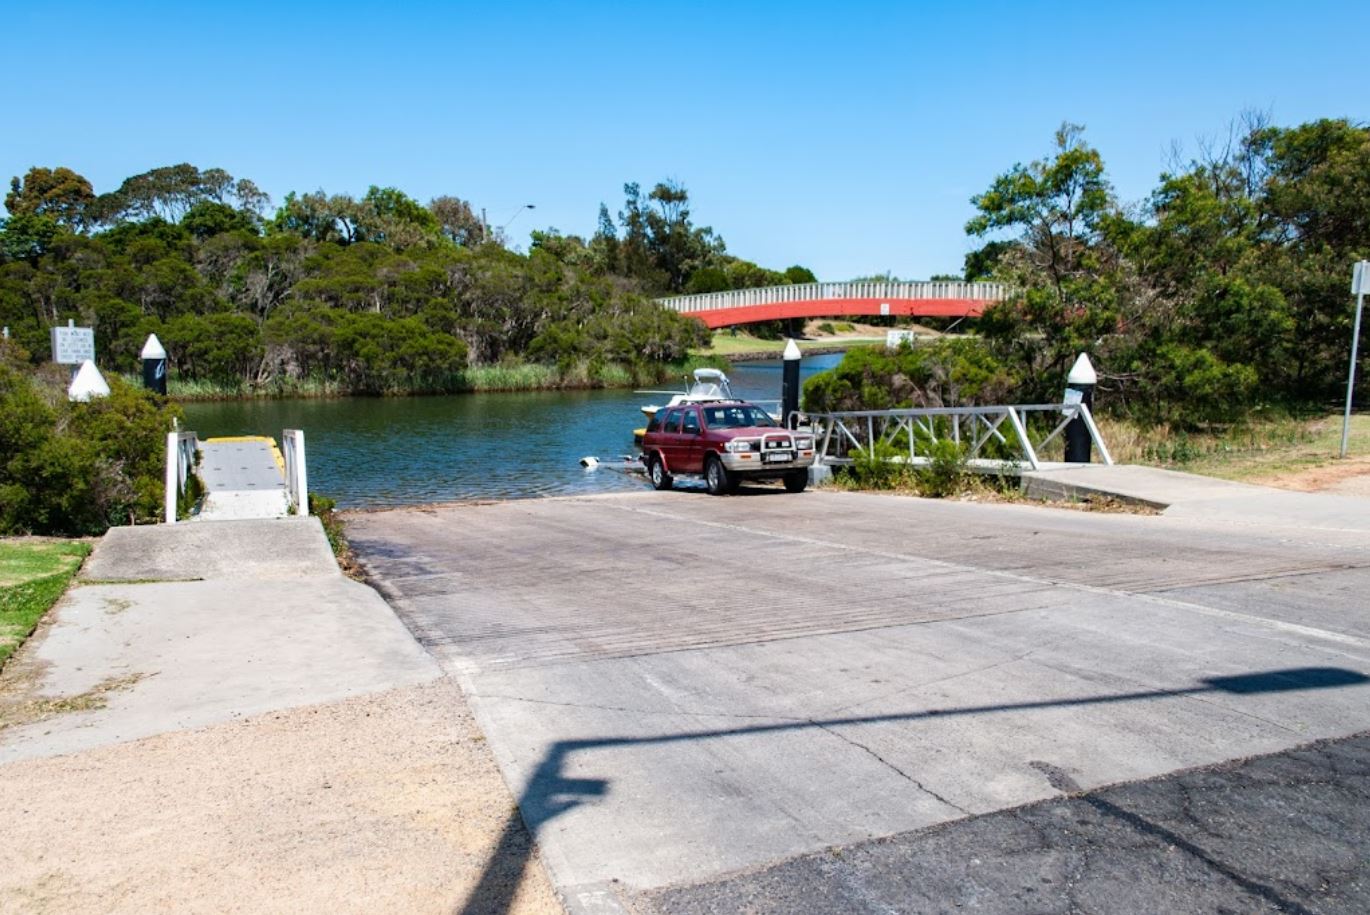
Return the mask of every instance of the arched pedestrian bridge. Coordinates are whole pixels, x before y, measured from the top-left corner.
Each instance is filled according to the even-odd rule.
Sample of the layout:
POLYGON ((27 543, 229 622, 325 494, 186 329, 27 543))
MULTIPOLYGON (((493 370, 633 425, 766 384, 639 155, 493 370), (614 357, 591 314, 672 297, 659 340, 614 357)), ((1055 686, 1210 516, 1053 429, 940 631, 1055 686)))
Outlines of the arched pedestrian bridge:
POLYGON ((797 284, 672 297, 658 300, 664 306, 699 319, 711 329, 780 319, 840 316, 888 316, 967 317, 978 316, 990 305, 1007 297, 1008 287, 997 283, 932 282, 871 282, 797 284))

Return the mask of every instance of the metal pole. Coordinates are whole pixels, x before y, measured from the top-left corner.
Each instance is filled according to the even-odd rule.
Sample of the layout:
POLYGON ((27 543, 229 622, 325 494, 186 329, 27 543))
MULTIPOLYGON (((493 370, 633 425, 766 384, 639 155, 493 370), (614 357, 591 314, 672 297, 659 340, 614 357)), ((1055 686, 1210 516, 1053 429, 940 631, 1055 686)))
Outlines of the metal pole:
POLYGON ((1353 329, 1349 374, 1340 452, 1340 458, 1347 457, 1349 435, 1349 424, 1355 379, 1362 310, 1364 297, 1364 286, 1370 282, 1370 278, 1362 276, 1357 297, 1357 303, 1353 329))
POLYGON ((784 349, 781 398, 782 403, 781 416, 781 425, 790 429, 796 429, 800 398, 800 369, 802 354, 794 340, 790 339, 784 349))

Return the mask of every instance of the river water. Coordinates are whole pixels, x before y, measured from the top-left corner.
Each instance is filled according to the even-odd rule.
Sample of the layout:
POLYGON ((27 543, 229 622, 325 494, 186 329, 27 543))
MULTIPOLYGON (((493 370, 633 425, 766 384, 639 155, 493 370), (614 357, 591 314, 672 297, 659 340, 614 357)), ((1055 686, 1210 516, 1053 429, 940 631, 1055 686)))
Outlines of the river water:
MULTIPOLYGON (((185 404, 187 426, 202 438, 233 435, 268 435, 278 439, 285 427, 305 430, 310 490, 336 499, 342 508, 378 507, 458 500, 516 498, 641 489, 647 486, 642 477, 612 470, 623 455, 634 453, 632 430, 645 424, 641 404, 665 402, 666 397, 616 390, 473 394, 421 397, 228 401, 185 404), (607 465, 588 471, 578 464, 582 456, 596 456, 607 465)), ((728 374, 736 394, 748 399, 775 400, 780 396, 782 364, 779 360, 735 364, 728 374)), ((837 364, 840 354, 805 357, 800 371, 803 378, 837 364)))

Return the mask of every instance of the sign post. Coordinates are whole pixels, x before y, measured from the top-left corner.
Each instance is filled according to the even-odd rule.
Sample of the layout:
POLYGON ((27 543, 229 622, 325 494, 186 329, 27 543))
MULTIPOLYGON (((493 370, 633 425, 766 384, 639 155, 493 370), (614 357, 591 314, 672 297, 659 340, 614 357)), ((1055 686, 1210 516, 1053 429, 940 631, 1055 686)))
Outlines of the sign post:
POLYGON ((1370 261, 1361 260, 1353 268, 1352 294, 1356 296, 1356 306, 1351 347, 1350 364, 1340 454, 1340 458, 1346 458, 1349 438, 1349 423, 1354 389, 1363 302, 1365 293, 1370 289, 1370 261))

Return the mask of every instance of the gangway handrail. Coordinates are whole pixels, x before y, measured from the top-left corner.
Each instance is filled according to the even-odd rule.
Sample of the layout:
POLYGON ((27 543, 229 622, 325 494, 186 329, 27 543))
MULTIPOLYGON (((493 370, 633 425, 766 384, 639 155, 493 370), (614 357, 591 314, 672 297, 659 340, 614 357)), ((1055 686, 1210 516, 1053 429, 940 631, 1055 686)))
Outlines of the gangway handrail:
POLYGON ((902 433, 907 433, 909 445, 908 461, 926 460, 918 454, 919 432, 930 445, 939 441, 936 419, 945 417, 951 420, 942 436, 965 446, 965 460, 977 460, 990 440, 1009 445, 1009 438, 1001 428, 1006 422, 1022 461, 1033 470, 1041 469, 1040 451, 1060 435, 1077 416, 1083 420, 1104 464, 1112 465, 1113 461, 1089 409, 1084 403, 1070 403, 914 408, 855 411, 807 412, 803 414, 816 428, 816 435, 822 442, 818 452, 819 462, 827 464, 851 463, 850 449, 866 453, 874 460, 878 444, 890 443, 902 433), (1059 412, 1063 417, 1048 434, 1034 445, 1028 431, 1027 414, 1059 412))
POLYGON ((282 447, 285 464, 285 473, 287 490, 292 505, 297 515, 309 515, 307 468, 304 431, 299 429, 284 429, 282 435, 282 447))
POLYGON ((197 434, 193 432, 172 431, 167 434, 165 480, 165 523, 176 524, 180 496, 184 493, 187 481, 196 466, 199 445, 197 434))

